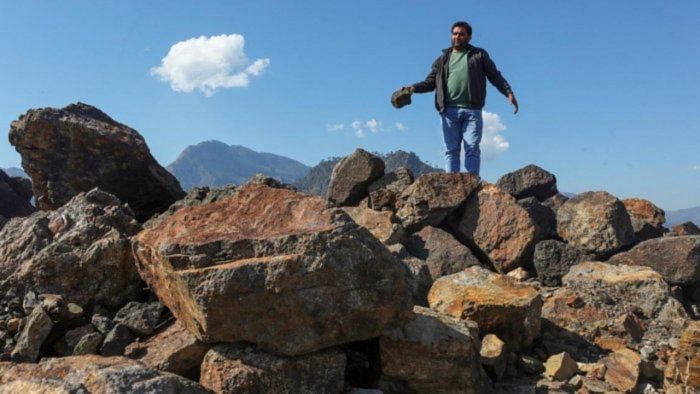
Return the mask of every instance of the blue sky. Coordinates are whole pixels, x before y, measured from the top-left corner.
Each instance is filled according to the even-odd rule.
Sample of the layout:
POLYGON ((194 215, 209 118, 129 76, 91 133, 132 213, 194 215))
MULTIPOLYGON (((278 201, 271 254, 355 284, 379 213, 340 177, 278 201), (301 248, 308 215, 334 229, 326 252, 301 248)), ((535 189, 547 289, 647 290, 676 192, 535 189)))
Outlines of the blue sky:
MULTIPOLYGON (((489 87, 487 100, 488 158, 482 164, 482 176, 492 182, 504 173, 533 162, 557 174, 560 191, 607 190, 621 198, 636 196, 650 199, 665 210, 700 205, 700 43, 700 1, 676 1, 665 5, 654 1, 549 1, 529 2, 501 1, 363 1, 341 2, 317 1, 200 1, 194 2, 162 1, 38 1, 0 2, 0 122, 8 131, 10 122, 30 108, 59 107, 78 101, 92 104, 143 134, 156 158, 166 166, 187 146, 210 138, 288 156, 311 166, 326 157, 348 154, 357 147, 383 152, 401 149, 414 151, 431 163, 442 165, 442 138, 432 94, 415 95, 411 106, 396 110, 389 105, 389 96, 397 87, 423 79, 441 48, 449 46, 449 28, 454 21, 464 19, 474 26, 473 44, 487 49, 521 101, 521 112, 516 115, 495 88, 489 87), (200 64, 182 58, 218 48, 213 36, 222 36, 235 66, 226 77, 209 79, 208 92, 196 88, 217 61, 200 64), (185 54, 173 54, 167 67, 162 62, 177 42, 185 54), (165 82, 151 70, 160 66, 165 82)), ((0 142, 0 167, 19 166, 20 158, 4 137, 0 142)))

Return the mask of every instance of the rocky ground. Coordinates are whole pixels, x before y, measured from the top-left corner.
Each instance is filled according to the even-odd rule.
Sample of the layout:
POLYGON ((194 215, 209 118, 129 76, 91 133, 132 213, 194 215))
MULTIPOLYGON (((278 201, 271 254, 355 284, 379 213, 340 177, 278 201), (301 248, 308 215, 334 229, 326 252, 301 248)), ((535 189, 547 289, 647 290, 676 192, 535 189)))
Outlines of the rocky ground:
POLYGON ((469 174, 428 173, 415 177, 407 167, 386 173, 383 160, 360 149, 335 165, 326 198, 309 195, 261 175, 244 184, 215 189, 195 188, 185 196, 176 181, 151 156, 141 135, 95 108, 81 103, 64 108, 31 110, 12 125, 10 135, 32 180, 31 184, 0 173, 0 392, 285 393, 696 393, 700 389, 700 229, 692 223, 664 229, 664 211, 644 199, 620 200, 605 191, 590 191, 569 199, 558 193, 555 176, 533 164, 508 174, 492 185, 469 174), (28 202, 36 195, 37 211, 28 202))

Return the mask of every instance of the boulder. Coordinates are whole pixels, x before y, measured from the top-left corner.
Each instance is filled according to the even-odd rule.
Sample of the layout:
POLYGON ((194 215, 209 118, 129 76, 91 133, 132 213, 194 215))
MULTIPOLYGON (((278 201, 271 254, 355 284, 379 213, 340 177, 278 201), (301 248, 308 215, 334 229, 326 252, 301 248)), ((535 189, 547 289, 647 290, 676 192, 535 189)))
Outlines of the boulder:
POLYGON ((662 274, 663 278, 671 285, 691 286, 700 284, 700 236, 682 236, 678 237, 666 237, 648 240, 637 245, 629 251, 617 254, 609 260, 610 264, 637 266, 647 266, 662 274))
POLYGON ((560 236, 569 243, 582 248, 601 257, 608 256, 634 243, 635 237, 630 218, 623 203, 609 193, 602 191, 582 193, 566 201, 559 209, 557 213, 557 230, 560 236))
POLYGON ((197 394, 206 392, 199 384, 173 374, 156 371, 138 362, 122 357, 104 357, 91 355, 46 359, 37 364, 0 362, 0 392, 67 393, 158 393, 197 394))
POLYGON ((638 198, 630 198, 622 200, 630 217, 633 228, 637 241, 639 242, 654 238, 663 236, 665 229, 663 225, 665 222, 665 212, 654 204, 647 200, 638 198))
POLYGON ((369 207, 375 210, 388 210, 395 211, 397 198, 408 186, 414 182, 414 176, 410 169, 402 166, 391 172, 369 185, 368 189, 369 197, 369 207))
POLYGON ((561 279, 569 270, 573 266, 581 262, 595 260, 595 256, 582 249, 560 241, 554 240, 546 240, 537 243, 533 257, 533 262, 539 281, 543 284, 549 286, 561 286, 561 279))
POLYGON ((104 356, 119 356, 123 355, 126 348, 135 339, 128 327, 122 324, 116 324, 105 336, 100 352, 104 356))
POLYGON ((428 269, 433 280, 443 276, 453 274, 463 270, 471 266, 480 265, 479 261, 466 246, 457 241, 451 234, 439 228, 426 225, 423 229, 407 238, 404 243, 407 250, 410 254, 426 262, 428 269))
POLYGON ((570 198, 562 194, 558 193, 541 202, 542 204, 551 209, 556 215, 557 210, 570 198))
POLYGON ((493 185, 483 186, 467 200, 463 215, 456 215, 451 218, 449 225, 458 238, 476 246, 485 253, 498 271, 504 273, 523 265, 530 259, 539 235, 537 227, 526 210, 518 204, 514 197, 493 185))
POLYGON ((216 345, 205 356, 201 366, 200 384, 207 389, 217 393, 339 393, 343 391, 346 359, 342 352, 333 348, 300 356, 290 357, 277 356, 243 344, 216 345))
POLYGON ((678 347, 669 360, 666 368, 664 372, 665 387, 670 388, 671 386, 678 385, 689 392, 696 392, 700 391, 700 321, 691 321, 683 331, 680 337, 678 347))
POLYGON ((541 203, 535 197, 529 197, 524 199, 518 200, 518 204, 527 211, 536 227, 537 235, 537 239, 548 239, 557 237, 556 226, 556 213, 549 207, 541 203))
POLYGON ((513 172, 504 175, 497 181, 496 186, 518 199, 533 197, 537 198, 539 201, 543 201, 552 196, 558 193, 556 185, 556 177, 547 171, 535 165, 531 164, 513 172))
POLYGON ((343 210, 359 225, 368 229, 378 240, 387 245, 399 243, 404 238, 404 230, 396 216, 390 211, 379 212, 369 208, 359 207, 344 207, 343 210))
POLYGON ((422 175, 412 184, 403 191, 397 200, 397 215, 401 220, 405 228, 411 232, 415 232, 426 226, 437 226, 451 213, 466 201, 469 196, 477 189, 480 180, 476 175, 465 173, 430 173, 422 175))
POLYGON ((135 342, 127 346, 124 354, 130 358, 138 360, 149 367, 161 371, 170 372, 182 376, 193 378, 199 375, 199 368, 205 354, 209 350, 209 346, 199 341, 176 320, 164 330, 143 342, 135 342))
POLYGON ((19 337, 16 345, 11 354, 13 361, 22 362, 35 362, 39 356, 40 348, 53 328, 53 324, 50 318, 39 305, 37 306, 28 317, 27 321, 19 337))
POLYGON ((72 355, 76 346, 84 336, 92 333, 95 331, 93 326, 90 324, 86 324, 67 331, 65 335, 59 340, 53 344, 54 350, 59 354, 64 355, 62 356, 72 355))
POLYGON ((80 102, 60 109, 52 108, 32 109, 10 124, 9 140, 22 157, 22 166, 31 178, 37 207, 44 210, 54 210, 65 204, 79 193, 98 188, 114 195, 131 207, 140 221, 144 221, 156 213, 163 212, 171 204, 185 195, 177 179, 158 163, 151 154, 144 139, 136 130, 115 121, 95 107, 80 102))
POLYGON ((458 273, 440 278, 435 281, 428 295, 428 301, 431 309, 458 319, 470 319, 477 323, 481 335, 494 334, 506 343, 511 350, 515 351, 528 347, 540 334, 540 314, 542 306, 542 299, 538 291, 507 276, 494 273, 482 267, 474 266, 458 273))
POLYGON ((562 381, 566 381, 578 372, 578 366, 575 360, 566 352, 564 352, 550 356, 544 365, 546 375, 553 380, 562 381))
POLYGON ((642 360, 639 354, 632 350, 624 348, 614 352, 610 356, 605 359, 604 363, 606 367, 605 381, 621 392, 634 392, 640 378, 640 368, 642 360))
POLYGON ((130 209, 121 205, 113 195, 95 189, 90 192, 78 194, 64 206, 54 211, 36 212, 28 217, 11 221, 0 232, 0 294, 13 294, 21 299, 30 291, 61 295, 67 301, 83 306, 91 302, 113 307, 122 305, 140 294, 142 286, 130 248, 130 237, 140 231, 140 226, 133 217, 130 209))
POLYGON ((31 205, 30 200, 32 196, 31 191, 31 182, 27 179, 16 177, 10 177, 4 171, 0 170, 0 218, 4 217, 6 219, 17 217, 26 216, 35 211, 34 207, 31 205), (27 194, 27 187, 29 189, 27 194))
POLYGON ((97 332, 93 332, 83 336, 75 346, 73 351, 73 355, 79 355, 98 354, 101 345, 104 338, 103 335, 97 332))
POLYGON ((387 331, 380 337, 380 352, 382 376, 381 386, 384 392, 445 392, 478 393, 489 392, 490 384, 480 364, 478 330, 474 322, 454 319, 422 307, 414 306, 415 318, 403 327, 387 331))
POLYGON ((482 339, 480 353, 482 365, 493 381, 500 381, 503 377, 506 369, 509 353, 505 344, 505 342, 501 341, 495 334, 488 334, 482 339))
POLYGON ((247 341, 257 344, 265 350, 286 355, 298 355, 344 343, 378 336, 385 327, 403 323, 411 314, 411 297, 405 283, 403 267, 369 231, 357 225, 341 209, 326 209, 324 199, 281 188, 251 182, 237 189, 233 195, 208 204, 183 207, 158 224, 143 231, 133 240, 140 273, 160 300, 187 329, 204 342, 226 342, 247 341))
POLYGON ((370 184, 379 179, 384 175, 385 166, 382 159, 362 149, 358 149, 352 154, 347 156, 337 163, 333 169, 327 193, 327 200, 336 206, 348 206, 357 205, 362 199, 368 195, 368 188, 370 184))
POLYGON ((138 336, 148 336, 152 334, 159 321, 161 313, 163 309, 163 305, 158 302, 138 303, 140 302, 130 302, 119 310, 114 317, 114 322, 118 324, 122 324, 128 327, 132 332, 138 336))
POLYGON ((691 221, 687 221, 677 225, 673 226, 672 230, 674 234, 679 236, 688 235, 700 235, 700 228, 691 221))

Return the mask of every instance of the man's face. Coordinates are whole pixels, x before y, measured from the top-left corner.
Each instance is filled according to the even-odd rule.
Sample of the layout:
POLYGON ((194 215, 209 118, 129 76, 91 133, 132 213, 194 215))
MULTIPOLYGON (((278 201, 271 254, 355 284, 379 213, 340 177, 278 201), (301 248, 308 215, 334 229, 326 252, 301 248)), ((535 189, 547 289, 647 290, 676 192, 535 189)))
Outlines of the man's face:
POLYGON ((453 48, 459 49, 464 48, 469 41, 471 37, 465 28, 457 26, 452 31, 451 39, 453 48))

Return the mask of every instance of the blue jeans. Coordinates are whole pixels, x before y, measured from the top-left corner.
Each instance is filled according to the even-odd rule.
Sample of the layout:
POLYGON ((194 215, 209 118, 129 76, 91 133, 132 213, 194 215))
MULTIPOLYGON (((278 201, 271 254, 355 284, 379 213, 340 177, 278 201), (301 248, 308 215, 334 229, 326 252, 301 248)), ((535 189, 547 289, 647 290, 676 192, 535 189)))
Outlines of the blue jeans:
POLYGON ((464 143, 465 159, 465 168, 467 172, 479 175, 481 154, 479 146, 482 138, 483 125, 482 114, 482 110, 457 107, 446 107, 441 116, 441 120, 444 140, 446 149, 445 156, 446 166, 445 170, 448 172, 460 172, 460 158, 461 144, 464 143))

